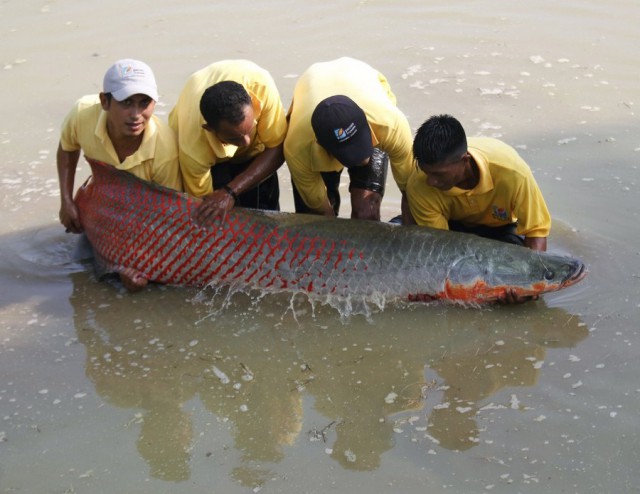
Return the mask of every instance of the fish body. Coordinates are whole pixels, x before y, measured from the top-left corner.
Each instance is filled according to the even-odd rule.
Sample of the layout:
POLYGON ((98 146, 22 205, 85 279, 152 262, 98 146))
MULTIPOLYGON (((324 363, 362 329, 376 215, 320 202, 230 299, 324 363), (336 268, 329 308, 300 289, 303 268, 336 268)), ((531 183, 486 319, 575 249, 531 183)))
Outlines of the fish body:
POLYGON ((191 286, 228 286, 272 292, 303 292, 313 300, 342 299, 377 303, 420 296, 470 304, 479 304, 494 301, 510 290, 521 296, 536 295, 557 290, 575 284, 587 275, 584 263, 576 258, 540 252, 471 235, 416 226, 399 226, 378 222, 236 208, 230 211, 222 224, 201 227, 192 220, 192 214, 200 200, 137 178, 113 167, 90 160, 93 175, 76 193, 76 202, 87 237, 93 246, 99 272, 118 272, 132 267, 149 280, 165 284, 191 286))

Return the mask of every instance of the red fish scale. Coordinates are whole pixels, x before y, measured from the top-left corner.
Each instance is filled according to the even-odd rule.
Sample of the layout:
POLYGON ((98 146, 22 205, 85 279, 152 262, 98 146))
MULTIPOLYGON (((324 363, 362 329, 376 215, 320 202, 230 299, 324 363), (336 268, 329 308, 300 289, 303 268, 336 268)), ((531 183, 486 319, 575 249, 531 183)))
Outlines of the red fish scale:
POLYGON ((185 228, 178 233, 176 240, 176 252, 183 255, 177 258, 175 264, 174 276, 178 283, 197 284, 196 281, 203 268, 202 263, 202 257, 206 255, 212 247, 205 244, 205 236, 196 231, 189 242, 189 236, 190 230, 185 228))

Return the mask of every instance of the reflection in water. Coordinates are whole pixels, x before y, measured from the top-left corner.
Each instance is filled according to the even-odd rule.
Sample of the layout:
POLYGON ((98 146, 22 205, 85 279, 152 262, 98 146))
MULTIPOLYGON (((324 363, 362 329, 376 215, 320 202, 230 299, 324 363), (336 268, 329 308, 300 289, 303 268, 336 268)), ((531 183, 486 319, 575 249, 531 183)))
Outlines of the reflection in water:
POLYGON ((94 383, 97 393, 111 404, 123 408, 142 409, 140 435, 137 444, 141 455, 149 462, 153 476, 168 480, 185 480, 189 478, 188 453, 192 440, 190 417, 180 407, 198 391, 191 380, 184 377, 191 373, 202 373, 201 361, 183 357, 180 362, 174 361, 176 354, 174 341, 167 332, 179 333, 180 328, 173 326, 169 312, 151 311, 143 296, 136 300, 117 295, 111 286, 90 282, 83 273, 73 276, 75 288, 70 300, 74 308, 74 321, 79 340, 87 347, 87 375, 94 383))
POLYGON ((137 443, 138 451, 147 462, 154 477, 174 481, 188 480, 190 473, 190 455, 195 437, 191 417, 183 405, 196 396, 208 410, 233 427, 236 448, 242 452, 243 463, 276 462, 282 459, 282 446, 292 443, 300 431, 301 395, 292 391, 294 378, 288 376, 299 371, 291 367, 292 357, 286 341, 259 322, 253 323, 250 315, 222 316, 199 325, 192 323, 202 317, 196 313, 204 309, 184 300, 194 292, 156 288, 134 295, 116 293, 111 285, 92 282, 85 273, 73 275, 74 291, 70 300, 74 308, 74 321, 79 340, 87 347, 87 373, 101 398, 118 407, 139 409, 140 434, 137 443))
POLYGON ((138 451, 149 462, 151 469, 151 475, 159 479, 176 481, 187 480, 190 476, 190 470, 189 465, 191 444, 193 435, 191 420, 188 414, 181 410, 178 403, 174 401, 165 403, 160 399, 156 404, 146 400, 142 407, 149 410, 142 419, 140 434, 137 443, 138 451))
MULTIPOLYGON (((579 320, 558 309, 549 309, 542 311, 538 308, 527 307, 496 312, 492 320, 477 328, 479 330, 474 348, 452 353, 430 362, 429 367, 436 372, 444 390, 441 402, 433 407, 429 417, 428 433, 437 440, 442 447, 453 450, 468 450, 480 440, 480 434, 476 420, 478 411, 483 407, 490 408, 494 405, 484 401, 506 387, 527 387, 535 384, 540 366, 544 360, 547 347, 570 347, 587 336, 588 330, 579 320), (491 328, 504 328, 497 331, 491 328)), ((515 400, 508 405, 514 408, 519 408, 515 400)))
POLYGON ((414 310, 388 310, 376 317, 375 327, 357 327, 353 324, 330 333, 313 333, 317 341, 308 341, 306 361, 318 376, 308 390, 316 399, 316 409, 331 420, 339 421, 332 456, 346 468, 357 470, 372 470, 378 467, 381 454, 392 447, 395 433, 410 425, 422 439, 429 438, 447 449, 457 450, 468 449, 476 443, 479 435, 474 413, 486 404, 486 399, 508 386, 530 386, 534 384, 547 347, 571 347, 587 336, 588 330, 578 319, 559 309, 548 309, 540 302, 526 306, 480 311, 433 306, 414 310), (415 409, 421 409, 424 415, 416 421, 415 409), (440 394, 439 403, 431 401, 440 394))
POLYGON ((438 305, 388 308, 368 322, 357 316, 344 322, 329 307, 292 315, 289 300, 268 296, 255 305, 245 294, 237 294, 225 301, 226 309, 208 318, 209 306, 191 301, 196 291, 154 287, 135 295, 119 293, 107 284, 93 282, 86 273, 73 274, 74 291, 71 297, 76 331, 87 352, 86 371, 98 394, 113 406, 137 410, 137 447, 154 477, 171 481, 189 480, 195 445, 209 458, 221 460, 232 454, 219 438, 195 429, 195 414, 202 413, 187 405, 197 399, 210 415, 202 422, 222 424, 221 434, 230 434, 240 458, 231 475, 243 485, 259 486, 273 475, 268 466, 284 460, 285 448, 295 448, 298 441, 312 441, 347 470, 374 470, 379 467, 382 454, 391 448, 398 430, 414 427, 413 433, 432 447, 434 442, 447 449, 466 450, 479 441, 478 411, 489 405, 489 398, 506 387, 533 385, 547 348, 573 346, 588 333, 578 319, 559 309, 548 308, 542 301, 519 307, 477 311, 438 305), (313 407, 317 413, 305 413, 305 408, 313 407), (320 423, 309 417, 321 415, 320 423))

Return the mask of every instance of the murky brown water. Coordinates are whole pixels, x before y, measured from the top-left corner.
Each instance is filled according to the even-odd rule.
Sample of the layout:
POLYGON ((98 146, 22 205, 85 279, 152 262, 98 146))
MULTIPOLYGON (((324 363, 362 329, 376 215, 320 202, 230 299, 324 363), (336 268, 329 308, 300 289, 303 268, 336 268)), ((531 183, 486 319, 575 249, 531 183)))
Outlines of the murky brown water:
MULTIPOLYGON (((639 184, 640 130, 637 113, 640 61, 638 57, 640 5, 632 0, 513 3, 505 0, 435 2, 413 1, 203 2, 27 2, 0 2, 0 102, 3 117, 0 130, 0 492, 56 493, 367 492, 567 492, 635 492, 640 482, 638 449, 640 272, 639 184), (110 283, 95 283, 89 265, 73 260, 75 241, 57 223, 58 189, 54 162, 60 124, 71 103, 81 95, 98 91, 105 69, 119 57, 141 58, 152 66, 160 85, 162 118, 166 118, 188 74, 214 60, 249 57, 271 71, 287 105, 297 75, 313 62, 345 55, 361 58, 385 73, 414 129, 433 112, 458 115, 470 134, 497 136, 518 147, 534 170, 555 220, 549 248, 584 258, 591 272, 582 284, 525 306, 475 310, 437 305, 392 306, 369 317, 344 318, 328 307, 311 307, 304 299, 155 287, 132 297, 110 283)), ((399 210, 399 195, 391 183, 382 214, 388 219, 399 210)), ((284 192, 283 209, 292 211, 290 195, 284 192)), ((289 173, 283 168, 281 178, 288 191, 289 173)))

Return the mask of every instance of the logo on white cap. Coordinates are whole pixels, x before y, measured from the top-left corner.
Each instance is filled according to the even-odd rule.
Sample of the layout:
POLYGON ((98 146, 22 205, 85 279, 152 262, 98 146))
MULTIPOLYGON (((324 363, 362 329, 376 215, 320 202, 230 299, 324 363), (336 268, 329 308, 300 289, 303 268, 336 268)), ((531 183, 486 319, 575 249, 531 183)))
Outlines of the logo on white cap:
POLYGON ((135 94, 144 94, 157 101, 158 97, 157 88, 155 78, 149 66, 140 61, 129 59, 124 59, 116 62, 105 74, 103 87, 105 92, 111 93, 116 100, 122 101, 130 97, 135 94))

